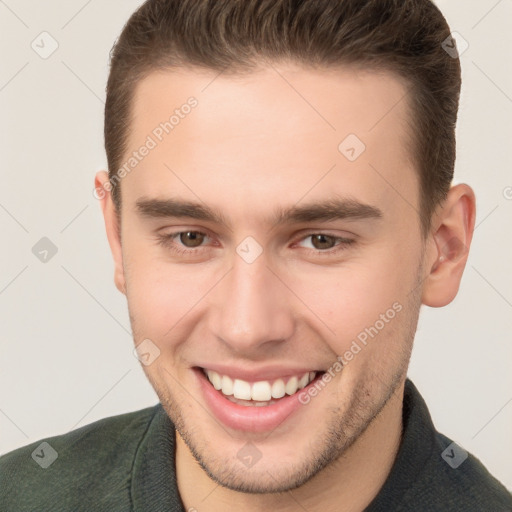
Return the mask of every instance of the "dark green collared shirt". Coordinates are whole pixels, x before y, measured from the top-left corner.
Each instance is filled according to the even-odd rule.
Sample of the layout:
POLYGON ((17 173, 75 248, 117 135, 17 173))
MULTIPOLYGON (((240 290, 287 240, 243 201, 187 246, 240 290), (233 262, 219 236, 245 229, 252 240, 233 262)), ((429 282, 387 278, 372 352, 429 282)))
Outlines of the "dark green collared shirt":
MULTIPOLYGON (((0 512, 6 512, 118 512, 185 512, 177 487, 175 469, 175 430, 161 404, 142 410, 103 419, 63 435, 41 440, 3 455, 0 459, 0 512)), ((407 379, 405 389, 403 413, 403 436, 398 455, 387 479, 380 492, 364 512, 501 512, 512 511, 512 495, 485 468, 476 458, 435 430, 425 403, 413 383, 407 379)))

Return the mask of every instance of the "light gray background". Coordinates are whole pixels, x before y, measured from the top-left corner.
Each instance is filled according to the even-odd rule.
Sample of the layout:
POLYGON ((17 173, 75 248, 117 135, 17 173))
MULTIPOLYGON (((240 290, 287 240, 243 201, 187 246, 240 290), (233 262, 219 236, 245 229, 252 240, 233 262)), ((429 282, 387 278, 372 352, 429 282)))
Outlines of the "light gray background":
MULTIPOLYGON (((107 166, 103 146, 103 112, 109 52, 124 23, 140 2, 132 0, 47 0, 0 0, 1 63, 0 67, 1 149, 0 224, 2 236, 0 259, 0 454, 23 445, 74 429, 101 418, 146 407, 158 400, 132 352, 133 347, 125 298, 114 288, 112 263, 99 205, 92 195, 94 173, 107 166), (59 44, 57 51, 44 60, 30 46, 46 30, 59 44), (59 248, 57 254, 44 264, 31 251, 40 238, 47 237, 59 248)), ((512 422, 512 229, 512 161, 510 148, 512 137, 511 0, 438 1, 453 30, 459 32, 470 45, 461 57, 463 69, 463 89, 458 130, 458 156, 455 182, 468 182, 477 192, 477 229, 459 295, 447 308, 422 310, 409 374, 426 399, 437 428, 481 459, 491 472, 511 490, 512 422)))

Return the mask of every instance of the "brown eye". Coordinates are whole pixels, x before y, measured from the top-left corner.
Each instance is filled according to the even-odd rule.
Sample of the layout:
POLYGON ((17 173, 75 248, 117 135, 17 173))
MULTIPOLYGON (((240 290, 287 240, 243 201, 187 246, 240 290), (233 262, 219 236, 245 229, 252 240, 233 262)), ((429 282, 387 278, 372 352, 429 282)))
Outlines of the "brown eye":
POLYGON ((317 234, 313 235, 310 235, 313 247, 320 250, 323 249, 332 249, 335 245, 336 237, 331 236, 323 234, 317 234))
POLYGON ((200 246, 203 242, 206 235, 202 233, 195 231, 184 232, 180 233, 179 238, 181 243, 186 247, 192 248, 200 246))

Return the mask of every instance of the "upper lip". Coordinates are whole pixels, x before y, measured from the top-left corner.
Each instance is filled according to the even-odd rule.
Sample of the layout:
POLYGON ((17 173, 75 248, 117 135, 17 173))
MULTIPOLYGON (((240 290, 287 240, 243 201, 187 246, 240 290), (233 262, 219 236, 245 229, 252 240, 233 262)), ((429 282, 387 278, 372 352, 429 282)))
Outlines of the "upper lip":
POLYGON ((268 381, 295 376, 299 377, 312 371, 318 372, 323 371, 313 367, 293 367, 281 365, 268 366, 257 368, 244 368, 240 365, 236 366, 231 366, 219 364, 208 364, 203 364, 198 366, 205 370, 212 370, 221 375, 227 376, 233 379, 239 379, 249 382, 268 381))

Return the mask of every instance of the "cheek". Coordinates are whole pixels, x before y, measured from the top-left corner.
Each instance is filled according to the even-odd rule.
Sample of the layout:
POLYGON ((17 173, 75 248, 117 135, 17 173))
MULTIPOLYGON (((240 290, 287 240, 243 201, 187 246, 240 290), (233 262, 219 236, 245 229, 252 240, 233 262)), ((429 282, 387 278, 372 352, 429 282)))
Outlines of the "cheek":
POLYGON ((318 267, 295 278, 294 290, 317 318, 315 322, 335 352, 341 354, 349 349, 354 340, 368 341, 376 336, 391 343, 400 341, 394 335, 405 320, 406 305, 410 302, 410 293, 417 284, 418 255, 410 252, 406 255, 400 255, 399 247, 391 249, 389 247, 380 251, 375 250, 371 258, 366 257, 335 268, 318 267))
POLYGON ((178 272, 171 273, 169 267, 155 257, 153 250, 142 243, 130 243, 127 239, 125 243, 124 265, 125 277, 127 285, 127 299, 130 307, 131 315, 135 320, 139 333, 147 337, 154 337, 160 339, 163 329, 173 324, 174 317, 178 318, 183 312, 179 310, 183 302, 179 300, 187 290, 180 281, 178 272))
POLYGON ((127 255, 125 269, 125 274, 127 285, 127 298, 134 328, 138 337, 148 338, 161 341, 172 345, 172 339, 179 337, 180 330, 184 328, 184 319, 191 320, 200 308, 198 306, 203 298, 214 283, 214 276, 211 269, 193 265, 174 265, 164 260, 161 254, 147 247, 143 249, 141 244, 131 251, 126 251, 127 255))

